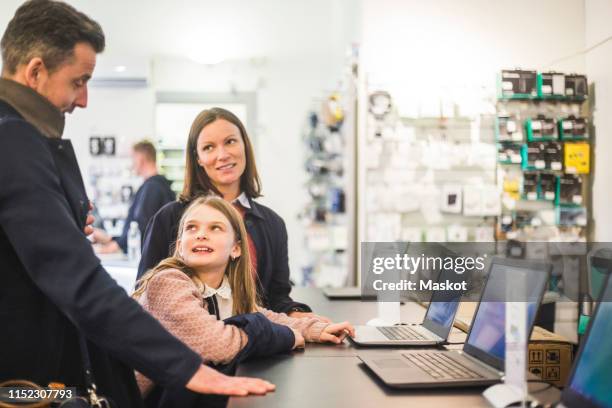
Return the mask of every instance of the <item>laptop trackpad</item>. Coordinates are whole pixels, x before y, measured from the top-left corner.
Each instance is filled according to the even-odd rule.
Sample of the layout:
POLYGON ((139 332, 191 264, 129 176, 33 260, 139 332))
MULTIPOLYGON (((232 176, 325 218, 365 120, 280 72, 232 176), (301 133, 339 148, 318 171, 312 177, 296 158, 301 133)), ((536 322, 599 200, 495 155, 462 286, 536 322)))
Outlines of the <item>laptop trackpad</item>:
POLYGON ((405 368, 410 366, 410 364, 407 364, 405 360, 404 359, 396 358, 382 358, 380 359, 374 359, 373 361, 376 365, 382 369, 405 368))
POLYGON ((375 371, 378 370, 380 378, 388 385, 400 385, 406 383, 417 382, 422 384, 434 382, 436 380, 423 375, 423 371, 419 368, 411 364, 403 358, 387 358, 382 357, 378 358, 374 358, 371 360, 376 368, 375 371))

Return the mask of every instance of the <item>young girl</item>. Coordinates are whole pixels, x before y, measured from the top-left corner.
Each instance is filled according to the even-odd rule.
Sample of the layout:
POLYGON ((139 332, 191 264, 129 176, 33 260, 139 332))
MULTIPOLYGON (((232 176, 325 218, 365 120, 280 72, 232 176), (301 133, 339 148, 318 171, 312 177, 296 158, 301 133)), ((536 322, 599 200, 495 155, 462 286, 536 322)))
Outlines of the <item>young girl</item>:
MULTIPOLYGON (((354 334, 354 328, 347 322, 332 324, 314 317, 292 318, 283 313, 277 313, 261 308, 256 298, 256 282, 250 266, 249 251, 245 228, 241 217, 231 204, 218 197, 206 196, 195 199, 185 211, 179 223, 178 237, 173 256, 166 259, 142 277, 133 296, 172 333, 200 354, 207 363, 226 364, 231 362, 248 346, 255 354, 264 355, 276 352, 285 352, 297 347, 303 347, 305 342, 328 342, 338 344, 342 342, 347 333, 354 334), (255 323, 256 329, 249 332, 258 334, 249 336, 248 324, 240 328, 236 325, 224 323, 224 319, 241 317, 236 315, 248 316, 245 321, 253 325, 253 318, 259 316, 266 324, 255 323), (267 344, 256 344, 262 341, 267 344)), ((141 390, 145 396, 152 389, 152 382, 138 372, 137 379, 141 390)))

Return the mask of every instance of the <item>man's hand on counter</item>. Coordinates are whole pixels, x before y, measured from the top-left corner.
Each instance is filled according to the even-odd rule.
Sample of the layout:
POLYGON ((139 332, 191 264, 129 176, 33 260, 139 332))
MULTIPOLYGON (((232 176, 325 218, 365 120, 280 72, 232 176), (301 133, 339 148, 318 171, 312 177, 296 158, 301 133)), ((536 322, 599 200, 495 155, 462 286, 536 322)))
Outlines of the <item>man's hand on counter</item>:
POLYGON ((245 396, 250 394, 263 395, 275 390, 275 385, 260 379, 244 377, 233 377, 227 376, 207 366, 202 365, 187 384, 185 387, 192 391, 205 394, 216 394, 234 396, 245 396))

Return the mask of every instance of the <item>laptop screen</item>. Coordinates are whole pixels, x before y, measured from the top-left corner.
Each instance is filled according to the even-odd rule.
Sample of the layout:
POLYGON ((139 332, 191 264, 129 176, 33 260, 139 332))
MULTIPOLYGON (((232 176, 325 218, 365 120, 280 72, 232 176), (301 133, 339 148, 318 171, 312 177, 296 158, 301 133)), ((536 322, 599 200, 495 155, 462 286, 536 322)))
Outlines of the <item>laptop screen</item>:
MULTIPOLYGON (((609 341, 610 333, 612 333, 612 279, 608 279, 606 284, 595 315, 592 319, 590 328, 575 365, 567 390, 572 394, 578 394, 579 404, 575 397, 569 399, 578 403, 569 403, 566 405, 584 407, 588 406, 607 407, 612 407, 612 392, 610 392, 610 380, 612 376, 612 347, 609 341)), ((566 399, 564 394, 564 404, 566 399)))
MULTIPOLYGON (((426 315, 425 320, 430 320, 444 327, 449 327, 452 325, 456 311, 459 305, 459 301, 461 296, 455 301, 435 301, 435 300, 431 303, 426 315)), ((436 295, 434 294, 434 300, 436 295)))
MULTIPOLYGON (((452 327, 455 315, 459 306, 463 292, 458 290, 434 290, 432 295, 423 324, 426 328, 433 332, 440 337, 446 339, 452 327)), ((439 274, 438 282, 444 282, 447 280, 453 282, 459 281, 463 277, 452 270, 443 270, 439 274)))
POLYGON ((498 260, 492 263, 490 272, 476 313, 474 317, 464 350, 487 363, 502 371, 505 354, 505 301, 519 300, 528 301, 528 333, 530 333, 548 276, 546 264, 542 264, 540 270, 507 264, 517 262, 498 260), (509 298, 507 294, 507 284, 520 281, 525 282, 526 292, 516 299, 509 298))
MULTIPOLYGON (((470 336, 469 344, 498 359, 504 359, 505 353, 505 302, 487 302, 481 304, 479 310, 479 320, 474 322, 474 327, 470 336)), ((528 326, 532 326, 537 308, 535 303, 528 302, 528 326)))

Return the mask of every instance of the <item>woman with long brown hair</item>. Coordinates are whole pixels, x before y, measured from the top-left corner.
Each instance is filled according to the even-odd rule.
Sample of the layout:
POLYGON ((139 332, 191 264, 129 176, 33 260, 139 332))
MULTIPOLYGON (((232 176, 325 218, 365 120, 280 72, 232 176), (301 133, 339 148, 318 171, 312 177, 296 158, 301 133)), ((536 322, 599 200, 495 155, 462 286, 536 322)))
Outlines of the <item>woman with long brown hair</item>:
MULTIPOLYGON (((181 217, 175 248, 172 256, 165 259, 141 278, 133 295, 147 311, 160 321, 165 328, 188 345, 206 361, 213 364, 229 364, 249 345, 251 350, 257 348, 256 343, 263 343, 259 353, 250 353, 259 356, 288 351, 297 347, 304 347, 304 341, 341 343, 346 334, 354 334, 354 328, 347 322, 332 324, 313 317, 292 318, 282 313, 276 313, 261 307, 258 303, 255 281, 249 256, 249 246, 245 239, 247 234, 241 217, 234 207, 221 198, 213 196, 204 196, 193 200, 181 217), (254 336, 247 333, 253 333, 230 323, 233 316, 261 312, 260 318, 271 322, 254 336), (259 334, 266 330, 274 333, 266 337, 259 334)), ((142 392, 146 397, 153 384, 141 374, 136 374, 142 392)))
POLYGON ((286 227, 281 217, 269 208, 255 201, 261 194, 261 184, 255 162, 252 145, 244 125, 233 113, 221 108, 212 108, 201 112, 195 119, 191 127, 187 143, 184 187, 178 201, 165 205, 150 221, 143 240, 143 250, 138 272, 138 278, 172 253, 172 243, 176 237, 179 220, 187 205, 197 197, 204 194, 214 194, 233 204, 242 215, 247 228, 247 240, 251 255, 251 266, 258 283, 258 294, 264 306, 274 311, 286 313, 295 317, 312 315, 311 310, 307 305, 293 301, 290 296, 291 287, 289 279, 289 272, 286 227))

